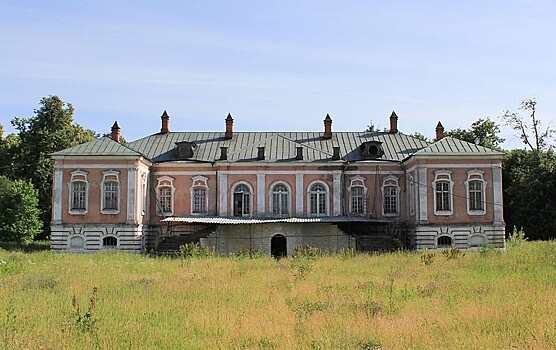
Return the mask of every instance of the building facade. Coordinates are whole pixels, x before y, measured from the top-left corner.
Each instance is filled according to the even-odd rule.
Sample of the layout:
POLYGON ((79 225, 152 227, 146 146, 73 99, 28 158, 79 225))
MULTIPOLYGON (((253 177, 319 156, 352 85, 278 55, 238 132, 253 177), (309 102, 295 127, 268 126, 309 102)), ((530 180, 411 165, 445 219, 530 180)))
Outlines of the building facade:
POLYGON ((436 142, 430 143, 398 132, 398 118, 393 112, 390 118, 390 130, 383 132, 332 132, 332 119, 326 115, 323 132, 235 132, 231 114, 226 119, 224 132, 171 132, 168 113, 163 112, 161 131, 124 145, 120 141, 120 129, 116 121, 112 128, 112 135, 54 153, 55 167, 53 190, 52 248, 56 250, 89 251, 112 249, 141 252, 159 248, 166 242, 201 242, 223 255, 245 249, 260 249, 265 253, 276 255, 291 255, 295 247, 308 245, 331 251, 349 248, 365 251, 393 249, 399 247, 419 249, 445 247, 472 248, 485 244, 504 247, 504 227, 502 207, 501 153, 470 143, 444 136, 442 124, 436 125, 436 142))

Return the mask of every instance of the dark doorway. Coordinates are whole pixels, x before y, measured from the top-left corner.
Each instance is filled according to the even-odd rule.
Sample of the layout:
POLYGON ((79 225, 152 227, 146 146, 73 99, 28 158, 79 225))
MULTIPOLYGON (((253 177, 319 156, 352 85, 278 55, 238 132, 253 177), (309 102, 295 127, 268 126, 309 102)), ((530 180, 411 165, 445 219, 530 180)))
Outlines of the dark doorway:
POLYGON ((277 234, 271 238, 271 255, 275 258, 279 259, 287 256, 287 242, 286 237, 280 234, 277 234))

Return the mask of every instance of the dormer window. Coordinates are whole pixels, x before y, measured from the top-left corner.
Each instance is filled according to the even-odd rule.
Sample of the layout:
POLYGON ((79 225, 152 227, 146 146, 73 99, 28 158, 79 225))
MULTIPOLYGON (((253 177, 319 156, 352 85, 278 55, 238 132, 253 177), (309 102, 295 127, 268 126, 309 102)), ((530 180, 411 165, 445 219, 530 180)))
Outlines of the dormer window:
POLYGON ((382 143, 378 141, 368 141, 363 143, 359 146, 359 147, 361 151, 363 158, 368 159, 373 159, 382 157, 384 154, 383 148, 382 147, 382 143))
POLYGON ((194 153, 197 146, 194 142, 184 141, 180 142, 176 142, 176 145, 174 157, 177 159, 186 159, 193 158, 194 153))

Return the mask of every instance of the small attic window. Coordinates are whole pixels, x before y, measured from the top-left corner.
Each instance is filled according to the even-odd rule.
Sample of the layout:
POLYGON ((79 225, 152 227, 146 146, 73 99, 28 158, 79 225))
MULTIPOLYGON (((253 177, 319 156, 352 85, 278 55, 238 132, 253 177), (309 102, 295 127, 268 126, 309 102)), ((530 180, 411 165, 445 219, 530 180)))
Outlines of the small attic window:
POLYGON ((359 147, 361 151, 363 158, 368 159, 381 158, 384 154, 384 152, 382 147, 382 143, 378 141, 369 141, 362 143, 359 147))
POLYGON ((182 141, 184 142, 176 142, 176 146, 174 156, 177 159, 185 159, 192 158, 194 154, 194 152, 197 146, 194 142, 182 141))

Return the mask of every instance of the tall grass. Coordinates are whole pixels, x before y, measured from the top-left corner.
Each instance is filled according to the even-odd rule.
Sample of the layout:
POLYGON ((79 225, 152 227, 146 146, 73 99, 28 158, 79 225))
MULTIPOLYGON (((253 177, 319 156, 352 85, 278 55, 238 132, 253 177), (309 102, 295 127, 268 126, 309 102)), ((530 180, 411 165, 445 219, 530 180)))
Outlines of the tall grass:
POLYGON ((374 349, 517 348, 556 349, 556 242, 524 242, 513 246, 504 252, 492 251, 436 254, 429 264, 422 263, 421 252, 404 252, 376 255, 346 253, 323 256, 300 256, 276 260, 265 256, 248 259, 210 257, 181 259, 159 258, 120 253, 104 253, 85 255, 40 252, 0 251, 0 342, 5 349, 24 348, 70 349, 99 348, 272 349, 374 349))

